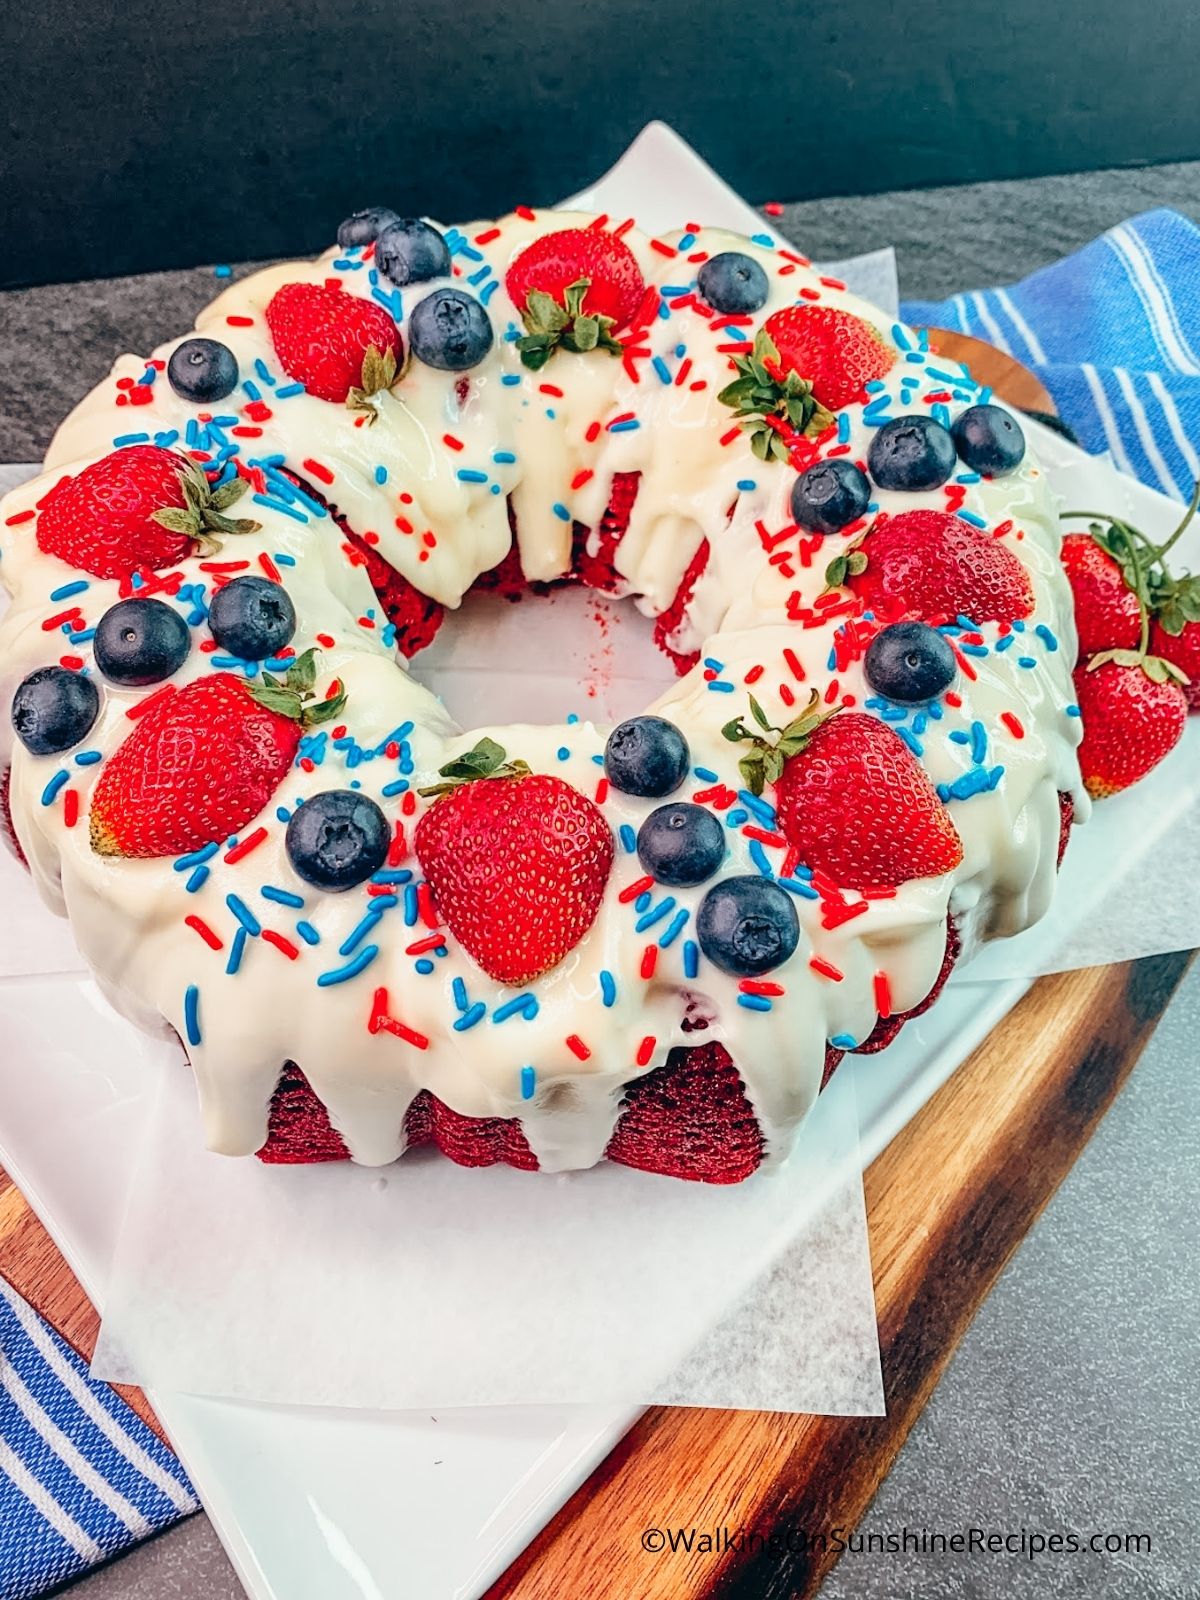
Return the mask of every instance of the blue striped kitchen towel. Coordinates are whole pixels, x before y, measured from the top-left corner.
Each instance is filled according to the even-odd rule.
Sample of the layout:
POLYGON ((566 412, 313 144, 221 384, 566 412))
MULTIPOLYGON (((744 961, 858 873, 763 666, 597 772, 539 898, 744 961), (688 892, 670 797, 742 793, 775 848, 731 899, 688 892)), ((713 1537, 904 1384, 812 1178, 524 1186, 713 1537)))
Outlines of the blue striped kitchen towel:
POLYGON ((1160 208, 1132 218, 1071 255, 1007 287, 962 292, 943 302, 907 302, 901 309, 908 323, 958 330, 985 339, 1032 368, 1050 391, 1062 416, 1089 452, 1109 451, 1118 468, 1177 499, 1188 500, 1200 466, 1200 229, 1179 213, 1160 208))
POLYGON ((0 1600, 26 1600, 74 1577, 197 1509, 197 1500, 177 1459, 109 1386, 88 1378, 85 1363, 0 1277, 0 1600))

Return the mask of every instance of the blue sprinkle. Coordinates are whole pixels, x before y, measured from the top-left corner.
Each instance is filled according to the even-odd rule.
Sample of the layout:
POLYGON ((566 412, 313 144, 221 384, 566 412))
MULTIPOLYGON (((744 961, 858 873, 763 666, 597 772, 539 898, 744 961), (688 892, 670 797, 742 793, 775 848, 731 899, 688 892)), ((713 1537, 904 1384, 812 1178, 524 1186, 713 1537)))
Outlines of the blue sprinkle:
POLYGON ((452 1026, 454 1031, 463 1032, 473 1027, 482 1020, 486 1013, 486 1005, 480 1001, 475 1003, 453 1022, 452 1026))
POLYGON ((486 306, 489 300, 498 287, 499 279, 494 279, 487 283, 481 291, 479 297, 481 304, 486 306))
POLYGON ((520 384, 522 380, 519 374, 506 373, 502 375, 501 380, 502 385, 512 387, 520 384))
POLYGON ((751 840, 749 844, 749 854, 752 862, 761 875, 768 877, 773 875, 771 867, 761 843, 757 840, 751 840))
POLYGON ((1018 663, 1022 668, 1031 669, 1035 668, 1038 664, 1035 658, 1026 656, 1018 657, 1018 663))
POLYGON ((914 734, 904 727, 898 727, 894 730, 919 760, 924 754, 924 748, 914 734))
POLYGON ((194 984, 187 987, 184 998, 184 1014, 185 1030, 188 1044, 194 1047, 200 1045, 202 1037, 199 1020, 199 988, 194 984))
POLYGON ((677 244, 677 249, 682 252, 690 249, 696 243, 696 235, 690 231, 681 236, 677 244))
POLYGON ((669 386, 672 382, 672 375, 666 363, 661 356, 656 355, 652 359, 651 364, 663 384, 669 386))
POLYGON ((132 445, 149 442, 149 434, 145 432, 120 435, 112 440, 115 448, 121 448, 132 445))
POLYGON ((620 840, 625 850, 629 853, 633 853, 636 849, 636 834, 632 826, 627 823, 621 823, 619 830, 620 840))
POLYGON ((381 793, 384 797, 389 798, 393 797, 407 790, 409 786, 407 779, 402 778, 394 780, 383 786, 381 793))
POLYGON ((374 476, 375 482, 379 485, 385 484, 388 480, 388 472, 386 467, 379 465, 374 470, 374 476))
POLYGON ((758 244, 766 248, 775 248, 775 241, 771 235, 767 233, 757 233, 750 236, 751 242, 758 244))
POLYGON ((689 910, 684 906, 678 910, 668 926, 659 938, 659 947, 665 949, 670 947, 682 931, 690 916, 689 910))
POLYGON ((226 895, 226 903, 228 908, 249 934, 256 937, 261 931, 261 925, 258 920, 241 899, 234 892, 226 895))
POLYGON ((901 323, 893 323, 891 330, 893 341, 900 350, 907 352, 914 350, 913 342, 906 328, 901 323))
POLYGON ((748 790, 738 790, 738 798, 742 803, 767 829, 772 830, 776 827, 777 818, 774 808, 768 803, 748 790))
POLYGON ((405 887, 404 897, 403 918, 405 926, 410 927, 415 926, 418 919, 419 911, 416 884, 410 884, 405 887))
POLYGON ((185 888, 188 893, 196 893, 204 885, 210 874, 210 869, 206 866, 197 866, 186 881, 185 888))
POLYGON ((725 693, 731 693, 735 692, 735 685, 731 683, 720 680, 709 680, 706 686, 711 691, 725 693))
MULTIPOLYGON (((372 875, 370 882, 374 884, 403 885, 411 881, 414 873, 409 869, 399 868, 401 869, 382 869, 372 875)), ((395 897, 381 897, 391 900, 395 897)))
POLYGON ((99 763, 102 759, 102 753, 97 750, 88 750, 77 754, 74 758, 75 762, 78 766, 85 767, 99 763))
POLYGON ((845 443, 849 442, 850 434, 850 421, 849 414, 845 411, 840 411, 837 419, 838 429, 838 442, 845 443))
POLYGON ((391 897, 381 897, 373 903, 371 908, 351 931, 339 947, 338 955, 349 956, 375 928, 383 918, 384 913, 380 903, 382 899, 391 897))
POLYGON ((424 976, 431 974, 434 970, 434 962, 423 956, 415 962, 415 969, 417 973, 424 976))
POLYGON ((282 399, 289 398, 305 392, 305 388, 303 383, 295 382, 276 389, 276 399, 282 399))
POLYGON ((41 795, 41 805, 48 807, 53 804, 59 792, 69 780, 69 772, 65 770, 59 770, 47 783, 41 795))
POLYGON ((647 911, 638 919, 634 930, 640 934, 666 917, 674 910, 676 903, 674 897, 667 895, 658 905, 647 911))
POLYGON ((753 994, 739 993, 737 997, 737 1004, 743 1008, 761 1012, 773 1010, 772 1003, 769 997, 753 994))
POLYGON ((714 783, 718 781, 718 774, 708 768, 697 766, 693 770, 696 777, 701 780, 708 783, 714 783))
POLYGON ((245 927, 239 927, 236 932, 231 947, 225 970, 227 975, 236 975, 240 968, 248 936, 245 927))
POLYGON ((1080 708, 1077 704, 1071 703, 1065 707, 1065 712, 1069 717, 1078 718, 1082 715, 1080 708))
POLYGON ((853 1037, 847 1034, 838 1034, 831 1039, 830 1043, 836 1047, 845 1050, 852 1050, 856 1048, 857 1042, 853 1037))
POLYGON ((169 448, 179 440, 179 431, 174 428, 155 433, 153 442, 160 448, 169 448))
POLYGON ((703 661, 704 666, 714 671, 719 672, 724 669, 724 663, 712 657, 706 657, 703 661))
POLYGON ((1035 633, 1043 642, 1050 653, 1056 653, 1059 647, 1057 638, 1045 624, 1038 624, 1035 629, 1035 633))
POLYGON ((452 988, 453 998, 459 1011, 464 1012, 468 1009, 469 1003, 465 982, 461 977, 454 977, 452 988))
POLYGON ((213 271, 213 276, 220 279, 229 278, 232 274, 232 270, 229 265, 222 264, 214 266, 213 271))
POLYGON ((781 878, 776 879, 780 887, 798 897, 813 900, 819 899, 819 893, 809 884, 794 878, 781 878))
POLYGON ((690 939, 684 942, 683 953, 683 964, 685 977, 693 980, 697 976, 699 968, 699 950, 697 944, 690 939))
MULTIPOLYGON (((525 1021, 532 1021, 539 1013, 539 1002, 534 994, 527 992, 515 997, 498 1007, 493 1013, 493 1022, 502 1023, 519 1013, 525 1021)), ((463 1006, 464 1012, 469 1008, 463 1006)))
POLYGON ((955 729, 950 732, 948 736, 950 741, 961 745, 967 745, 970 741, 970 735, 965 730, 955 729))
POLYGON ((970 731, 972 758, 977 765, 983 763, 987 750, 987 735, 983 723, 977 720, 972 723, 970 731))
POLYGON ((571 520, 571 515, 567 508, 560 502, 555 502, 551 508, 554 515, 561 520, 565 522, 571 520))
POLYGON ((535 1069, 530 1065, 525 1065, 521 1067, 520 1078, 521 1097, 525 1100, 533 1099, 535 1093, 536 1085, 536 1076, 535 1069))
POLYGON ((320 943, 320 935, 317 929, 307 920, 301 920, 296 923, 296 932, 305 943, 314 946, 320 943))
POLYGON ((615 1004, 617 991, 616 981, 612 973, 607 969, 602 969, 599 976, 600 982, 602 1002, 606 1008, 610 1008, 615 1004))
POLYGON ((369 945, 344 967, 327 971, 318 976, 317 983, 319 987, 326 987, 335 985, 353 978, 363 971, 378 955, 380 948, 376 945, 369 945))
POLYGON ((634 431, 640 428, 640 421, 636 418, 632 418, 619 422, 610 424, 607 431, 611 433, 621 433, 629 431, 634 431))
POLYGON ((90 586, 87 580, 77 580, 63 585, 52 591, 49 597, 52 602, 58 602, 74 596, 87 590, 90 586))
POLYGON ((260 888, 260 893, 265 899, 292 908, 302 908, 305 904, 303 897, 292 892, 269 885, 265 885, 260 888))
POLYGON ((488 475, 481 471, 474 469, 462 468, 457 470, 456 475, 459 481, 474 483, 487 483, 488 475))
POLYGON ((565 761, 569 759, 571 753, 568 747, 564 746, 559 746, 556 752, 557 759, 560 761, 565 761))
POLYGON ((986 520, 971 512, 960 508, 956 514, 960 519, 975 527, 982 529, 987 529, 987 524, 986 520))
POLYGON ((648 892, 644 891, 633 902, 635 911, 639 913, 643 912, 648 908, 651 903, 652 895, 648 892))
POLYGON ((994 647, 995 651, 998 653, 1004 652, 1012 647, 1016 641, 1016 635, 1011 633, 1005 635, 998 639, 994 647))
POLYGON ((726 813, 725 820, 726 826, 732 829, 740 828, 749 818, 750 814, 742 808, 735 808, 726 813))
POLYGON ((960 642, 958 648, 965 654, 980 657, 985 657, 989 652, 988 647, 984 645, 979 645, 960 642))
POLYGON ((493 450, 492 460, 496 464, 514 464, 517 459, 515 452, 505 450, 493 450))
POLYGON ((884 391, 887 386, 880 380, 870 380, 864 386, 867 393, 878 394, 884 391))

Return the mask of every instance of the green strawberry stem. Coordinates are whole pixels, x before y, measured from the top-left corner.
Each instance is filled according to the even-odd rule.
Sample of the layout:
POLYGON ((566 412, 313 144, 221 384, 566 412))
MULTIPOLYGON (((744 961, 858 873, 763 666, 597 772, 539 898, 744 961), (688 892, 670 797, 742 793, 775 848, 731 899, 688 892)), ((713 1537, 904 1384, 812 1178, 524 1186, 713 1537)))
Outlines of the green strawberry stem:
POLYGON ((172 532, 181 534, 194 540, 204 555, 213 555, 220 550, 222 537, 251 533, 260 530, 261 524, 253 519, 233 519, 224 514, 250 487, 245 479, 237 476, 215 490, 197 463, 180 458, 179 478, 185 501, 185 507, 165 507, 152 513, 152 520, 172 532))
POLYGON ((439 775, 447 780, 443 783, 421 788, 417 792, 423 797, 434 797, 446 794, 464 784, 484 779, 521 777, 530 775, 531 770, 527 763, 520 759, 509 761, 504 748, 490 738, 484 737, 474 746, 439 769, 439 775))
POLYGON ((372 344, 366 351, 363 360, 360 384, 349 389, 345 403, 348 409, 362 414, 368 427, 377 420, 378 412, 375 396, 390 389, 397 379, 397 363, 392 349, 382 351, 372 344))
POLYGON ((746 726, 740 715, 729 721, 721 730, 724 738, 735 743, 749 742, 751 750, 739 760, 739 771, 753 795, 761 795, 766 783, 778 783, 788 759, 803 752, 807 747, 813 734, 841 708, 824 708, 818 692, 813 689, 800 715, 781 728, 770 723, 765 712, 753 695, 748 696, 751 715, 759 731, 746 726), (779 735, 774 741, 766 736, 771 734, 779 735))
POLYGON ((531 370, 540 370, 559 347, 577 353, 586 353, 599 348, 613 355, 621 355, 624 346, 611 334, 616 322, 611 317, 584 313, 583 301, 591 285, 591 278, 581 277, 565 289, 562 306, 548 293, 536 289, 529 292, 522 317, 528 332, 516 342, 522 363, 531 370))
POLYGON ((316 651, 312 647, 294 661, 282 680, 264 671, 262 685, 248 685, 248 691, 252 699, 264 708, 297 722, 306 730, 333 719, 341 712, 347 701, 347 693, 339 683, 334 693, 326 699, 314 704, 316 669, 316 651))
POLYGON ((1187 509, 1169 538, 1157 545, 1133 525, 1110 514, 1088 511, 1066 511, 1060 515, 1065 519, 1089 519, 1091 538, 1119 564, 1125 583, 1138 601, 1140 621, 1139 642, 1136 650, 1113 650, 1096 653, 1087 664, 1090 672, 1108 662, 1140 667, 1152 681, 1161 683, 1171 679, 1187 684, 1187 676, 1171 663, 1149 652, 1151 623, 1156 619, 1167 633, 1175 637, 1190 623, 1200 621, 1200 575, 1186 574, 1176 579, 1166 566, 1166 557, 1200 510, 1200 480, 1196 481, 1187 509))
POLYGON ((742 428, 750 433, 752 451, 758 459, 787 461, 798 436, 816 437, 833 423, 833 415, 814 396, 811 385, 794 371, 782 373, 779 351, 764 327, 758 331, 750 355, 735 357, 733 364, 739 375, 717 395, 719 402, 732 408, 742 428))

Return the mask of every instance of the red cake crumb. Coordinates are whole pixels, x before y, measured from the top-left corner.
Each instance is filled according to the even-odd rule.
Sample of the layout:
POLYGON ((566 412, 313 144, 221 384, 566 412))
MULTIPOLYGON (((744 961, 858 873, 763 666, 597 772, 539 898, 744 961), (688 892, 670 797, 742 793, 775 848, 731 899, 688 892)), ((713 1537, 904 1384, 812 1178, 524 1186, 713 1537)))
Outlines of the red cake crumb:
POLYGON ((595 552, 588 554, 589 530, 578 522, 574 524, 573 572, 583 585, 608 593, 619 593, 626 587, 615 569, 616 551, 628 527, 640 482, 640 472, 614 474, 608 505, 602 517, 597 534, 595 552))

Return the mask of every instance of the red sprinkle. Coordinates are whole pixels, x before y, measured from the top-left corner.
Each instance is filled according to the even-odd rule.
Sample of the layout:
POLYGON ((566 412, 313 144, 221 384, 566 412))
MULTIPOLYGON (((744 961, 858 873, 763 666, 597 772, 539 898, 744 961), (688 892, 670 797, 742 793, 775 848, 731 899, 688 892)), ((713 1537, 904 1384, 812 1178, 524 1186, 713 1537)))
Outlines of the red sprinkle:
POLYGON ((640 975, 645 980, 651 979, 654 975, 657 961, 658 949, 656 943, 645 946, 640 965, 640 975))
POLYGON ((69 829, 75 827, 79 816, 79 792, 71 787, 64 792, 63 801, 63 815, 64 825, 69 829))
POLYGON ((774 982, 750 979, 743 979, 739 984, 740 991, 744 993, 768 997, 782 997, 786 992, 783 986, 774 982))
POLYGON ((259 557, 259 563, 265 575, 273 582, 277 584, 282 584, 281 576, 274 562, 266 552, 260 552, 259 557))
POLYGON ((1000 720, 1013 736, 1017 739, 1022 739, 1025 735, 1025 731, 1017 716, 1011 710, 1001 713, 1000 720))
POLYGON ((263 928, 261 932, 262 939, 276 948, 290 960, 295 961, 298 957, 300 952, 297 946, 283 935, 270 929, 263 928))
POLYGON ((579 1060, 584 1061, 590 1058, 591 1050, 580 1038, 576 1033, 566 1037, 565 1044, 579 1060))
POLYGON ((626 904, 638 898, 642 893, 650 891, 654 885, 654 879, 648 875, 638 879, 621 891, 618 896, 619 903, 626 904))
POLYGON ((429 1038, 390 1015, 388 1011, 388 990, 381 987, 374 992, 371 1011, 368 1022, 369 1033, 376 1034, 382 1031, 390 1033, 421 1050, 428 1049, 429 1038))
POLYGON ((886 1019, 892 1016, 892 1000, 889 980, 887 974, 881 970, 874 974, 873 984, 876 1009, 880 1017, 886 1019))
POLYGON ((226 853, 223 860, 228 864, 233 864, 245 857, 267 839, 267 828, 260 826, 254 830, 226 853))
POLYGON ((302 464, 305 470, 314 477, 328 486, 334 482, 334 473, 321 463, 313 458, 306 458, 302 464))
POLYGON ((174 685, 167 684, 140 702, 128 708, 125 713, 126 717, 132 720, 138 719, 153 707, 175 693, 174 685))
POLYGON ((443 442, 451 449, 461 452, 465 447, 462 441, 461 441, 451 434, 447 433, 443 435, 443 442))
POLYGON ((224 947, 224 942, 216 932, 198 915, 192 914, 185 918, 185 924, 197 932, 207 945, 215 951, 220 950, 224 947))
POLYGON ((819 974, 826 977, 835 982, 842 982, 845 976, 837 967, 823 957, 814 956, 809 959, 810 968, 819 974))
POLYGON ((24 523, 34 518, 35 514, 34 510, 25 510, 6 518, 6 526, 16 526, 24 523))
POLYGON ((227 325, 234 327, 248 327, 253 326, 253 318, 237 315, 229 315, 226 319, 227 325))
POLYGON ((417 941, 405 948, 405 954, 412 956, 417 956, 432 950, 445 947, 446 943, 445 936, 440 932, 436 932, 417 941))

